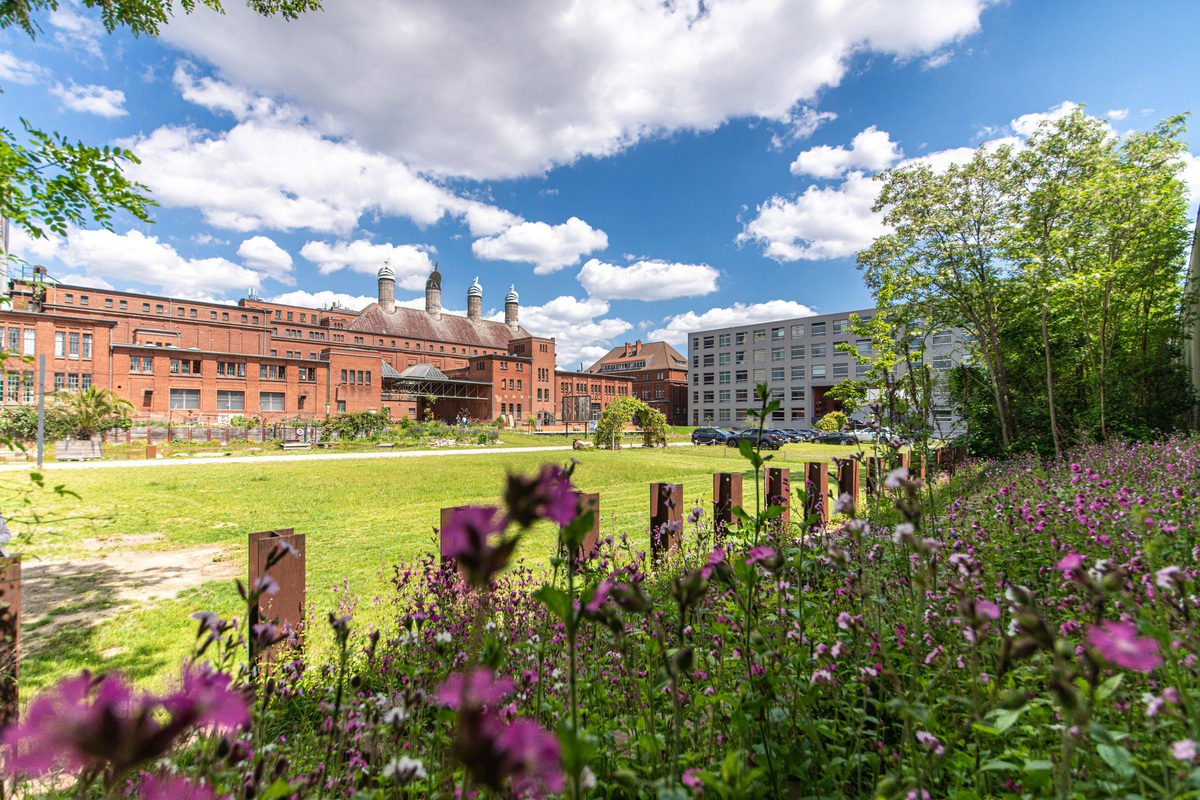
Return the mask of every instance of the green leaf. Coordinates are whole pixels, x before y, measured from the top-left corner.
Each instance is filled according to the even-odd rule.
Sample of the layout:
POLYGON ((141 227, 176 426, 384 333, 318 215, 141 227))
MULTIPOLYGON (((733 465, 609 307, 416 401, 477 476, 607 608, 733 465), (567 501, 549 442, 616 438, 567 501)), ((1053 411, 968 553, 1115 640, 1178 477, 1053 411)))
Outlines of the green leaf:
POLYGON ((1017 765, 1003 760, 992 760, 984 764, 980 769, 980 771, 987 771, 1016 770, 1020 769, 1017 765))
POLYGON ((533 598, 544 604, 550 612, 554 614, 566 624, 570 624, 573 609, 570 597, 566 592, 548 584, 545 584, 533 594, 533 598))
POLYGON ((1124 747, 1117 745, 1106 745, 1102 744, 1097 746, 1097 752, 1104 761, 1119 775, 1123 778, 1133 778, 1135 771, 1132 756, 1124 747))
POLYGON ((1051 760, 1031 760, 1024 763, 1024 771, 1028 773, 1046 771, 1051 771, 1053 767, 1051 760))
POLYGON ((288 796, 296 792, 287 781, 280 779, 276 779, 264 792, 261 796, 262 800, 277 800, 282 797, 288 796))
POLYGON ((1097 689, 1097 699, 1102 701, 1108 699, 1119 687, 1124 677, 1124 673, 1119 673, 1104 681, 1097 689))
POLYGON ((1012 727, 1016 722, 1020 716, 1029 706, 1026 705, 1016 709, 1002 709, 997 711, 994 716, 994 725, 998 732, 1003 733, 1012 727))

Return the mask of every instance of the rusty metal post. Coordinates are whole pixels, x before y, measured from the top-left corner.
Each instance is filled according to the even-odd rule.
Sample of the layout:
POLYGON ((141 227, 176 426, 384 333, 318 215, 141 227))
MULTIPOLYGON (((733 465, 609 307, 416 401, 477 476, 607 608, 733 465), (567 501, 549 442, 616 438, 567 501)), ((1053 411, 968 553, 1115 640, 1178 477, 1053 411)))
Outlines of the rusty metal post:
POLYGON ((449 551, 449 546, 445 532, 452 522, 456 513, 462 509, 468 508, 468 506, 454 506, 454 507, 441 508, 438 532, 439 534, 439 550, 442 564, 445 568, 447 562, 455 562, 453 555, 449 551))
POLYGON ((774 526, 786 531, 790 525, 790 468, 766 467, 765 472, 765 484, 766 506, 779 505, 783 507, 783 514, 774 521, 774 526))
POLYGON ((963 445, 953 447, 954 459, 955 464, 960 463, 966 460, 968 456, 967 447, 963 445))
POLYGON ((157 450, 156 445, 148 444, 146 448, 146 459, 155 459, 157 455, 157 450))
MULTIPOLYGON (((252 588, 259 578, 268 574, 267 563, 273 549, 280 541, 285 542, 295 550, 299 557, 286 555, 271 567, 269 573, 280 587, 274 595, 261 595, 256 607, 250 610, 250 627, 261 622, 271 622, 278 625, 281 631, 301 635, 304 618, 306 593, 306 557, 305 534, 297 534, 290 528, 275 530, 253 532, 248 535, 249 555, 249 584, 252 588)), ((263 655, 270 660, 277 646, 263 655)))
POLYGON ((658 561, 662 555, 674 549, 680 543, 682 530, 682 509, 683 499, 682 484, 664 483, 650 483, 650 515, 651 549, 652 560, 658 561))
POLYGON ((849 494, 853 503, 857 507, 859 503, 860 493, 860 463, 856 460, 849 460, 840 462, 837 473, 837 484, 839 497, 845 494, 849 494))
POLYGON ((714 473, 713 478, 713 513, 714 525, 717 530, 728 529, 736 521, 731 509, 736 506, 741 507, 743 503, 743 475, 739 473, 714 473))
POLYGON ((819 521, 823 524, 828 523, 830 515, 828 462, 807 462, 805 472, 807 499, 805 510, 806 518, 814 514, 819 514, 819 521))
POLYGON ((873 496, 879 493, 883 486, 883 482, 886 476, 885 461, 883 457, 875 456, 867 457, 867 490, 869 494, 873 496))
POLYGON ((19 663, 21 584, 21 562, 19 558, 0 558, 0 731, 9 724, 17 722, 19 707, 19 663))
POLYGON ((583 515, 590 511, 594 513, 591 529, 585 535, 580 551, 580 558, 588 558, 597 555, 599 543, 600 523, 600 493, 578 493, 579 503, 579 514, 583 515))
POLYGON ((897 453, 897 467, 910 468, 911 464, 911 452, 906 451, 904 452, 897 453))

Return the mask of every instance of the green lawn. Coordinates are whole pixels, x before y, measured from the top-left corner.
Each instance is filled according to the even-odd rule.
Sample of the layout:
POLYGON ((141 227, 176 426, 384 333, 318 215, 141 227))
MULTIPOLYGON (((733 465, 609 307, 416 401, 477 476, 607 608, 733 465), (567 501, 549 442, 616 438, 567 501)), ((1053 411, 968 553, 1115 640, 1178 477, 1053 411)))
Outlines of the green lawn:
MULTIPOLYGON (((348 594, 360 599, 357 619, 382 622, 371 601, 386 594, 387 566, 396 559, 433 551, 440 508, 453 505, 498 503, 506 471, 535 472, 544 462, 579 458, 575 482, 582 491, 601 492, 602 530, 648 542, 649 482, 682 482, 687 509, 696 502, 710 510, 713 472, 745 471, 748 506, 753 503, 753 478, 736 452, 727 448, 679 446, 665 449, 547 453, 482 454, 469 456, 244 464, 220 464, 71 471, 45 470, 46 485, 64 484, 80 498, 59 498, 48 492, 33 492, 30 507, 14 516, 43 520, 30 528, 34 538, 20 547, 27 561, 94 557, 97 541, 114 544, 125 553, 218 544, 241 577, 246 572, 246 535, 251 531, 289 527, 306 534, 309 602, 320 619, 348 594), (125 536, 137 537, 136 544, 119 544, 125 536)), ((27 690, 81 669, 121 669, 140 681, 155 683, 174 673, 195 632, 187 614, 208 609, 227 617, 236 613, 240 601, 231 581, 209 581, 173 600, 161 600, 123 609, 115 619, 96 625, 67 625, 39 638, 36 629, 27 633, 32 650, 23 661, 22 685, 27 690)), ((782 467, 849 453, 849 448, 791 444, 775 457, 782 467)), ((518 555, 543 564, 554 546, 556 531, 548 524, 533 529, 522 543, 518 555)), ((6 473, 0 480, 11 488, 28 482, 21 473, 6 473)))

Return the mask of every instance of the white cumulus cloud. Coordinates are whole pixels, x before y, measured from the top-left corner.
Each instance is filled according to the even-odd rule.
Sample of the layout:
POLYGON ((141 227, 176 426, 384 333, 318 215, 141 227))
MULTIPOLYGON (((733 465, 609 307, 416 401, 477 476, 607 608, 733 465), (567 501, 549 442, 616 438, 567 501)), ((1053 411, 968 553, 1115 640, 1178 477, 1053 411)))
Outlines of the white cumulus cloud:
POLYGON ((295 285, 296 280, 292 273, 293 260, 290 254, 277 245, 273 240, 265 236, 255 236, 242 242, 238 249, 237 253, 243 260, 246 266, 262 273, 268 277, 289 285, 295 285))
POLYGON ((696 331, 743 325, 756 322, 811 316, 816 313, 809 307, 794 301, 782 300, 774 300, 766 302, 750 304, 736 303, 730 307, 713 308, 700 314, 691 311, 668 318, 665 325, 648 333, 649 340, 663 340, 682 349, 686 348, 688 335, 696 331))
MULTIPOLYGON (((520 306, 519 319, 522 326, 540 336, 555 338, 556 363, 564 369, 578 369, 580 360, 587 366, 610 348, 603 345, 632 328, 631 323, 616 317, 604 317, 610 310, 609 304, 603 300, 592 297, 581 299, 569 296, 560 296, 540 306, 520 306)), ((490 315, 490 319, 503 320, 503 311, 490 315)))
POLYGON ((795 110, 842 80, 857 54, 871 52, 909 59, 937 53, 979 29, 981 13, 993 0, 845 0, 832 7, 807 0, 744 0, 737 2, 610 0, 568 3, 534 0, 487 4, 464 0, 429 3, 359 0, 326 3, 325 11, 284 24, 255 15, 239 3, 226 4, 226 15, 196 14, 174 19, 162 38, 212 64, 226 80, 268 96, 290 98, 327 133, 352 135, 365 145, 389 152, 422 172, 484 179, 536 174, 584 156, 606 157, 645 139, 679 131, 708 131, 736 118, 759 118, 787 124, 795 110))
POLYGON ((740 243, 754 242, 762 246, 765 255, 778 261, 817 260, 847 257, 870 244, 875 238, 888 232, 879 215, 872 213, 879 187, 872 179, 857 171, 849 174, 841 184, 825 187, 810 186, 803 194, 791 199, 776 195, 758 207, 756 217, 746 224, 738 239, 740 243))
POLYGON ((552 226, 544 222, 524 222, 511 226, 501 234, 476 240, 472 245, 473 254, 480 259, 533 263, 537 274, 548 274, 579 262, 582 256, 608 247, 608 238, 604 231, 594 229, 578 217, 572 217, 564 223, 552 226))
POLYGON ((0 81, 5 81, 13 83, 28 85, 36 83, 46 72, 42 67, 35 63, 19 59, 9 51, 0 51, 0 81))
POLYGON ((321 274, 329 274, 344 269, 367 275, 376 275, 385 262, 389 262, 396 276, 397 283, 400 287, 411 290, 421 289, 434 264, 429 256, 431 248, 418 245, 393 245, 389 243, 378 244, 362 240, 331 244, 317 241, 308 241, 300 250, 300 255, 316 265, 321 274))
POLYGON ((359 311, 377 300, 377 297, 357 296, 327 290, 316 292, 297 290, 277 295, 267 300, 271 302, 317 309, 325 309, 335 304, 352 311, 359 311))
POLYGON ((65 87, 60 83, 50 88, 50 93, 60 99, 65 107, 71 110, 86 113, 90 113, 109 118, 127 115, 128 111, 124 108, 125 96, 123 91, 92 84, 83 86, 77 85, 72 81, 69 87, 65 87))
POLYGON ((194 299, 215 299, 230 292, 260 287, 262 278, 260 273, 222 258, 193 259, 182 256, 170 245, 135 230, 120 234, 105 229, 91 230, 72 229, 65 240, 53 236, 31 241, 19 231, 14 231, 13 251, 28 259, 35 258, 42 262, 57 261, 93 286, 109 279, 142 284, 166 295, 194 299))
POLYGON ((791 165, 790 170, 793 175, 809 175, 820 178, 831 178, 840 176, 852 169, 874 172, 888 168, 900 158, 901 154, 897 143, 892 141, 887 131, 879 131, 875 126, 871 126, 854 137, 850 147, 821 145, 800 153, 791 165))
POLYGON ((718 270, 705 264, 687 264, 645 260, 623 267, 591 259, 579 270, 578 279, 591 296, 608 300, 633 299, 652 301, 709 294, 717 289, 718 270))

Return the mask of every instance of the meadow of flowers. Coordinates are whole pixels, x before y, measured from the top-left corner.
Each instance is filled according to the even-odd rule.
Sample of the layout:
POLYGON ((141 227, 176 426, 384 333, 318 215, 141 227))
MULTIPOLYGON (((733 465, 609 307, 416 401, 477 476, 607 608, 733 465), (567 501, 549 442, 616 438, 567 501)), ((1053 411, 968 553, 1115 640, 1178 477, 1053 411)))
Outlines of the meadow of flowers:
MULTIPOLYGON (((591 519, 578 515, 570 465, 510 477, 497 507, 464 509, 445 533, 446 561, 433 555, 393 566, 386 627, 356 626, 357 599, 348 593, 329 621, 337 645, 328 660, 281 654, 268 665, 253 656, 288 641, 275 627, 197 614, 197 649, 176 690, 160 696, 138 693, 117 676, 73 678, 29 704, 20 723, 3 734, 7 793, 135 796, 178 799, 319 797, 882 798, 1200 797, 1200 703, 1196 528, 1200 440, 1177 437, 1153 443, 1083 447, 1053 465, 1031 458, 973 464, 925 483, 897 468, 879 495, 854 506, 841 497, 828 527, 802 517, 806 491, 796 486, 790 527, 781 526, 779 506, 755 507, 750 485, 741 525, 715 531, 704 508, 685 509, 681 547, 660 555, 646 541, 604 539, 597 554, 579 552, 591 519), (540 518, 560 524, 560 554, 545 568, 516 561, 522 535, 540 518)), ((275 588, 269 578, 244 590, 248 604, 275 588)), ((746 452, 756 470, 767 458, 746 452)))

